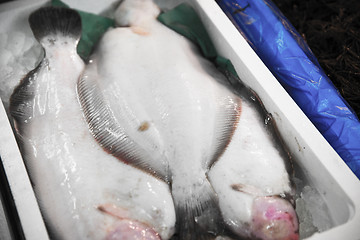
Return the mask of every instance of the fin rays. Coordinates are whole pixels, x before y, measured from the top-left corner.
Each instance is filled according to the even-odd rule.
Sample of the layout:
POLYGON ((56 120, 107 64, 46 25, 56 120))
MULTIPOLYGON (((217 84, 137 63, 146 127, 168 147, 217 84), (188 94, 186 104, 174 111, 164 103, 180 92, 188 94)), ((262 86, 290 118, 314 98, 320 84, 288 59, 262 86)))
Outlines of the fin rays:
POLYGON ((89 64, 87 71, 79 80, 77 88, 79 99, 83 109, 85 117, 88 123, 91 132, 95 138, 106 151, 125 163, 130 164, 167 182, 168 181, 167 168, 159 161, 151 156, 127 135, 125 130, 121 126, 113 115, 100 92, 99 88, 95 80, 91 76, 97 72, 91 68, 96 68, 96 63, 94 62, 89 64))
POLYGON ((220 157, 226 149, 231 140, 234 133, 240 117, 241 111, 241 99, 237 98, 235 99, 229 96, 221 100, 222 103, 220 107, 221 109, 220 113, 218 114, 218 118, 215 125, 216 126, 215 133, 216 138, 214 138, 213 148, 215 149, 214 154, 210 160, 208 167, 210 168, 220 157))
POLYGON ((40 42, 43 37, 50 35, 54 35, 59 33, 65 36, 69 36, 75 39, 79 40, 81 35, 81 27, 82 29, 81 19, 78 13, 74 10, 66 8, 50 7, 43 7, 32 13, 29 18, 29 23, 34 35, 36 39, 40 42))

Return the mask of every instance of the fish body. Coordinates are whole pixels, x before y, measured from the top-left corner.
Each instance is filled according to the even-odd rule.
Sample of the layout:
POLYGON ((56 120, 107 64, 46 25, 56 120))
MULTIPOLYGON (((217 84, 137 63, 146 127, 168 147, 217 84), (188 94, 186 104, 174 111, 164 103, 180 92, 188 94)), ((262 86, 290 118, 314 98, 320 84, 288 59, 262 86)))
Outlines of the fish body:
POLYGON ((265 118, 257 111, 254 103, 247 99, 243 98, 241 112, 237 126, 231 141, 226 150, 214 166, 209 173, 209 179, 218 195, 220 207, 226 224, 231 230, 240 236, 247 238, 270 240, 298 239, 298 223, 296 214, 290 200, 294 194, 287 170, 287 157, 278 144, 274 141, 275 137, 271 132, 271 128, 265 124, 265 118))
POLYGON ((116 12, 121 15, 115 18, 120 26, 107 32, 103 37, 85 69, 78 86, 80 100, 94 137, 105 149, 119 159, 168 183, 171 191, 176 212, 177 231, 180 239, 211 239, 224 231, 216 194, 207 178, 207 173, 211 166, 218 158, 228 143, 235 127, 239 113, 239 102, 235 94, 228 90, 225 77, 208 61, 201 56, 195 45, 157 21, 156 17, 159 12, 157 6, 150 1, 124 1, 116 12))
POLYGON ((72 10, 53 8, 43 8, 31 15, 29 21, 35 36, 45 49, 45 56, 39 66, 28 74, 14 91, 11 98, 10 111, 14 120, 22 153, 42 211, 51 236, 56 239, 124 239, 135 236, 144 239, 153 239, 168 238, 174 233, 175 216, 171 196, 165 183, 145 173, 124 164, 103 150, 91 135, 85 120, 77 97, 76 86, 80 75, 84 69, 84 64, 76 52, 76 46, 80 36, 81 24, 79 16, 72 10))

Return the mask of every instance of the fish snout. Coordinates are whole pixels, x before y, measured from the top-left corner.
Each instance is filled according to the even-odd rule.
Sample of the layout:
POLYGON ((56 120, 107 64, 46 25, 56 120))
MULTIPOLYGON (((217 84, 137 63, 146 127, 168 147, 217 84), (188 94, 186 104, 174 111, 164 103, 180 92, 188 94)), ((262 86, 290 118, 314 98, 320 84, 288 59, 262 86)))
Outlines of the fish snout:
POLYGON ((266 197, 257 197, 254 201, 252 209, 252 232, 255 237, 260 239, 267 240, 299 240, 298 229, 298 222, 295 210, 294 209, 290 202, 286 200, 279 197, 271 196, 266 197))

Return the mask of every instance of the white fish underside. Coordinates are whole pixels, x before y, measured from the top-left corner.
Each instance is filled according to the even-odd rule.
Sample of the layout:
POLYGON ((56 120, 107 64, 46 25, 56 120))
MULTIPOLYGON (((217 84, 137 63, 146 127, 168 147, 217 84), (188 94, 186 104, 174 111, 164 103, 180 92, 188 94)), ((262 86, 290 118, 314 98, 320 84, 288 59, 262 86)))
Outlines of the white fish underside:
MULTIPOLYGON (((31 120, 22 127, 24 132, 23 139, 26 162, 41 206, 52 230, 60 229, 54 234, 62 239, 101 239, 105 237, 107 230, 116 219, 101 212, 97 208, 103 205, 112 204, 117 207, 126 209, 132 218, 151 223, 156 222, 158 227, 157 231, 166 237, 172 234, 174 221, 174 214, 172 206, 172 200, 168 192, 166 184, 138 170, 124 164, 104 151, 96 142, 91 135, 87 127, 76 96, 76 83, 82 69, 82 60, 58 62, 56 58, 50 59, 48 64, 43 64, 38 71, 37 79, 40 83, 37 87, 39 91, 34 101, 33 115, 31 120), (62 69, 67 69, 67 73, 63 73, 62 69)), ((72 56, 62 56, 61 59, 70 60, 72 56)))
MULTIPOLYGON (((291 188, 284 160, 266 129, 259 115, 248 102, 242 100, 231 91, 224 76, 217 71, 211 63, 201 57, 196 48, 187 40, 162 25, 151 17, 142 21, 135 17, 134 23, 120 18, 128 27, 117 28, 105 34, 83 75, 80 85, 80 96, 94 135, 107 150, 116 156, 170 183, 176 210, 180 214, 177 205, 184 206, 188 209, 207 201, 207 191, 208 176, 219 200, 220 207, 224 222, 234 232, 244 237, 261 236, 252 230, 252 204, 258 197, 290 194, 291 188), (93 107, 88 107, 99 104, 98 109, 108 109, 105 119, 93 107), (215 161, 215 166, 208 175, 208 170, 215 161), (129 142, 120 142, 124 138, 129 142), (82 99, 82 94, 87 96, 82 99)), ((275 202, 281 206, 276 211, 282 212, 292 207, 284 201, 276 199, 275 202)), ((208 217, 212 218, 216 212, 204 212, 194 218, 208 217)), ((130 19, 137 13, 131 12, 127 15, 130 19)), ((273 197, 263 201, 273 201, 273 197)), ((190 231, 185 228, 179 231, 190 231)))
POLYGON ((81 102, 85 102, 84 108, 95 136, 106 149, 123 160, 157 176, 166 181, 170 182, 175 204, 187 206, 198 205, 207 198, 206 194, 201 197, 202 192, 212 191, 206 176, 208 169, 223 151, 229 141, 239 115, 240 100, 227 89, 225 77, 216 70, 212 64, 201 57, 194 46, 189 41, 154 20, 147 22, 146 27, 141 29, 145 34, 139 33, 137 28, 116 28, 105 34, 84 73, 79 85, 81 102), (97 112, 108 108, 108 113, 104 115, 97 112), (98 94, 101 91, 101 100, 94 99, 98 94), (102 102, 98 107, 92 108, 98 101, 102 102), (89 94, 95 88, 93 93, 89 94))
POLYGON ((264 123, 264 120, 254 108, 253 104, 245 100, 242 103, 242 111, 237 128, 227 149, 209 173, 210 180, 219 198, 219 202, 222 213, 227 217, 224 219, 229 227, 235 232, 246 237, 252 236, 251 225, 253 216, 252 209, 253 202, 257 197, 283 195, 292 193, 289 178, 283 157, 277 148, 264 123))
POLYGON ((57 35, 47 37, 41 41, 46 50, 46 56, 35 72, 28 77, 30 84, 25 84, 25 93, 19 90, 13 94, 12 113, 15 118, 22 150, 40 206, 53 237, 57 239, 103 239, 117 227, 117 223, 122 217, 141 222, 153 228, 165 239, 169 238, 174 232, 175 217, 171 196, 165 183, 139 170, 124 164, 104 151, 93 138, 88 128, 79 104, 76 89, 76 84, 85 65, 76 53, 77 39, 57 35), (23 96, 33 92, 34 97, 29 99, 23 96), (55 38, 55 45, 51 44, 55 38))
MULTIPOLYGON (((181 239, 210 239, 200 231, 222 234, 222 219, 229 229, 240 236, 251 237, 262 237, 251 226, 254 202, 263 201, 261 197, 288 194, 291 189, 283 158, 275 147, 257 113, 248 102, 244 101, 230 90, 225 77, 217 71, 211 63, 202 58, 193 44, 156 21, 157 9, 145 20, 140 17, 132 27, 131 21, 135 14, 124 15, 126 24, 131 26, 112 29, 105 34, 84 71, 82 62, 75 52, 75 42, 67 49, 61 44, 46 49, 47 56, 34 75, 35 89, 34 98, 30 100, 31 112, 17 109, 14 115, 26 113, 17 123, 31 177, 45 216, 52 230, 65 239, 104 238, 117 227, 116 222, 123 218, 135 220, 146 224, 155 230, 164 239, 169 239, 174 232, 176 218, 181 239), (188 212, 179 214, 179 209, 189 208, 188 212), (76 87, 83 110, 78 103, 76 87), (90 127, 91 134, 85 121, 82 110, 90 127), (191 236, 193 229, 200 232, 191 236)), ((120 12, 129 10, 129 1, 125 1, 120 12)), ((59 42, 72 40, 55 37, 59 42)), ((287 205, 279 210, 291 208, 287 205)))

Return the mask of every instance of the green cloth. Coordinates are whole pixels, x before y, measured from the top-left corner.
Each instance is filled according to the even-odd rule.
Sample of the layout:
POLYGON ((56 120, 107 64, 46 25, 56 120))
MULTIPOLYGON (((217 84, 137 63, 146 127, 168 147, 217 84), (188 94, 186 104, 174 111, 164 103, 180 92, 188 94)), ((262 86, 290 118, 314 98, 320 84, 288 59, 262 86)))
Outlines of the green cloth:
MULTIPOLYGON (((186 37, 193 42, 198 45, 204 57, 213 62, 217 68, 230 78, 230 81, 236 80, 237 82, 238 76, 232 64, 229 60, 218 55, 216 50, 201 20, 195 11, 190 5, 183 3, 171 10, 159 15, 158 20, 165 25, 182 35, 186 37)), ((76 10, 80 15, 82 22, 82 35, 77 48, 78 54, 84 59, 88 59, 94 46, 109 27, 114 27, 115 23, 113 19, 108 18, 78 10, 76 10)), ((52 0, 52 6, 65 7, 69 8, 69 6, 59 0, 52 0)))
MULTIPOLYGON (((110 27, 114 27, 115 23, 113 19, 108 18, 74 9, 79 13, 82 23, 82 34, 81 38, 77 47, 77 52, 82 58, 86 60, 90 55, 94 46, 106 31, 110 27)), ((52 6, 69 8, 69 6, 59 0, 52 0, 52 6)))
POLYGON ((166 12, 159 15, 158 20, 168 27, 172 29, 178 33, 186 37, 193 42, 198 45, 204 57, 208 59, 214 63, 218 67, 220 71, 224 72, 228 76, 238 78, 238 76, 233 65, 229 60, 218 55, 216 50, 201 20, 195 11, 189 4, 183 3, 171 10, 166 12))

